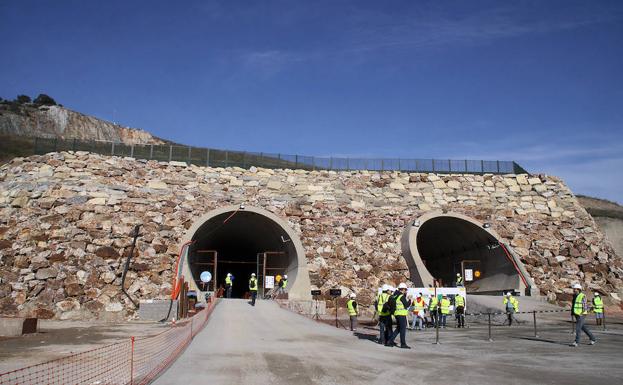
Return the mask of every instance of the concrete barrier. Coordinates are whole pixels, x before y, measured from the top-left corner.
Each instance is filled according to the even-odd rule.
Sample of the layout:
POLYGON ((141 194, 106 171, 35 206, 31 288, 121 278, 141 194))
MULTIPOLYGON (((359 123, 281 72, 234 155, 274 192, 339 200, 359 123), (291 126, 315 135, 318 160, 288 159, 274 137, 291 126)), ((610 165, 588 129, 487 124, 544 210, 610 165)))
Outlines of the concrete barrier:
POLYGON ((0 336, 19 336, 24 334, 35 333, 38 331, 38 318, 0 318, 0 336))

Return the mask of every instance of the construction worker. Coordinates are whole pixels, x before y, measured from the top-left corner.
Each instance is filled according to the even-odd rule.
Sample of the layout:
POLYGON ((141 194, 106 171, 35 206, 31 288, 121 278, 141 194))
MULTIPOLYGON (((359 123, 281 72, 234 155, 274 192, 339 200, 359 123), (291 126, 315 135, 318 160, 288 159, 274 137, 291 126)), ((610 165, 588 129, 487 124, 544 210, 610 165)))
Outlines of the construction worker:
POLYGON ((574 292, 574 296, 572 302, 572 307, 571 311, 576 323, 575 340, 570 346, 577 347, 580 341, 580 332, 583 331, 589 337, 590 345, 595 344, 596 340, 592 333, 590 331, 585 323, 585 317, 588 312, 587 302, 585 294, 582 291, 582 287, 578 282, 572 286, 574 292))
POLYGON ((351 293, 350 295, 350 299, 346 302, 348 312, 350 319, 350 330, 352 331, 356 331, 357 325, 357 318, 358 314, 357 303, 355 299, 356 298, 356 294, 355 293, 351 293))
POLYGON ((413 316, 412 325, 411 329, 422 330, 425 326, 423 322, 424 320, 424 313, 426 305, 421 293, 418 293, 415 299, 412 304, 412 312, 413 316))
POLYGON ((519 311, 519 303, 517 299, 513 296, 511 292, 507 292, 505 298, 504 296, 503 305, 505 306, 505 310, 508 318, 507 318, 509 326, 510 327, 514 318, 513 314, 519 311))
POLYGON ((255 302, 256 300, 258 287, 257 282, 256 274, 252 272, 250 280, 249 281, 249 289, 251 293, 251 305, 255 307, 255 302))
POLYGON ((390 309, 396 320, 397 326, 392 335, 389 342, 386 346, 394 346, 396 345, 394 341, 399 333, 401 342, 400 348, 407 349, 411 349, 406 343, 406 334, 408 310, 411 304, 406 296, 407 290, 407 285, 404 283, 399 283, 398 289, 390 299, 390 309))
POLYGON ((381 293, 378 294, 376 301, 376 306, 377 312, 379 316, 379 335, 378 344, 386 344, 389 340, 392 333, 392 320, 391 315, 389 311, 389 304, 388 304, 392 289, 388 284, 384 284, 381 289, 381 293))
POLYGON ((450 314, 450 307, 451 303, 447 295, 443 294, 440 304, 441 318, 441 325, 444 329, 446 326, 446 322, 448 314, 450 314))
POLYGON ((438 321, 439 321, 438 306, 438 300, 436 296, 430 296, 430 301, 429 299, 428 307, 431 317, 431 322, 433 327, 437 327, 438 321))
POLYGON ((464 280, 461 274, 459 273, 457 273, 456 283, 456 287, 464 287, 464 280))
POLYGON ((603 324, 604 312, 604 308, 603 301, 601 297, 599 292, 595 292, 594 297, 592 301, 592 305, 593 311, 595 314, 596 319, 596 323, 597 325, 601 325, 603 324))
POLYGON ((231 297, 233 282, 231 273, 227 273, 225 280, 226 298, 231 298, 231 297))
POLYGON ((458 294, 454 296, 455 313, 457 321, 457 327, 460 328, 464 328, 465 326, 465 315, 464 317, 465 309, 465 299, 459 294, 458 294))
POLYGON ((277 292, 278 294, 282 294, 286 292, 287 282, 287 275, 284 274, 284 275, 278 283, 278 288, 277 292))

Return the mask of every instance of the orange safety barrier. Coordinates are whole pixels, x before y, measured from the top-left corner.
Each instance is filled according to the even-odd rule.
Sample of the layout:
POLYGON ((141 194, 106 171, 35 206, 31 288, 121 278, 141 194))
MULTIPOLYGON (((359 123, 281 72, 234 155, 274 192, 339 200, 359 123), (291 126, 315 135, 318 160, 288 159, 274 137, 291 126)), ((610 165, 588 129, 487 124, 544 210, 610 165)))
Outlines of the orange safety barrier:
POLYGON ((90 350, 47 362, 26 367, 0 374, 0 385, 37 384, 122 384, 139 385, 148 384, 173 363, 191 341, 195 335, 201 331, 206 324, 216 304, 216 299, 211 299, 205 308, 189 319, 183 320, 161 332, 155 335, 140 337, 132 337, 124 341, 90 350))

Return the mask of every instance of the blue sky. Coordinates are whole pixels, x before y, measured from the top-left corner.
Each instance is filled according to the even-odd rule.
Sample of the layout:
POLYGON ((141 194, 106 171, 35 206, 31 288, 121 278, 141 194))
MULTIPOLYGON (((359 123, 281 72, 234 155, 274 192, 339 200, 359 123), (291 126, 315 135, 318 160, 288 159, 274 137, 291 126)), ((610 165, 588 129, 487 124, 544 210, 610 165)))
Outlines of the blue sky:
POLYGON ((530 171, 561 176, 575 192, 623 202, 623 1, 306 1, 182 1, 19 1, 0 1, 0 32, 4 39, 0 64, 0 97, 46 93, 69 108, 132 127, 143 128, 159 136, 182 143, 228 149, 334 156, 516 160, 530 171))

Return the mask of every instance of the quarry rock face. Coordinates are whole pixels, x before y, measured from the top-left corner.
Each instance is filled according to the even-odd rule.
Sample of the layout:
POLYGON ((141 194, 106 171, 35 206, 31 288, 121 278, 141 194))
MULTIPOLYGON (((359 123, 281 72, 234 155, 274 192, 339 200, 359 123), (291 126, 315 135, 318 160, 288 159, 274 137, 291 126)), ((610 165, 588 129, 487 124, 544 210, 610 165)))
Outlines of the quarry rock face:
MULTIPOLYGON (((6 105, 0 104, 0 134, 6 134, 35 137, 108 141, 129 144, 164 144, 162 140, 156 138, 147 131, 125 127, 76 112, 57 105, 49 106, 22 105, 11 108, 6 105)), ((51 171, 44 169, 40 171, 44 174, 51 171)))
POLYGON ((65 319, 133 315, 132 305, 120 290, 123 267, 132 240, 131 235, 134 225, 142 224, 141 236, 124 286, 134 299, 166 299, 170 295, 174 265, 183 235, 200 216, 213 209, 239 203, 263 208, 285 219, 303 242, 312 286, 324 289, 341 286, 346 292, 355 291, 362 306, 366 307, 373 301, 373 290, 382 284, 409 281, 408 270, 401 249, 401 235, 407 223, 431 210, 445 210, 460 213, 488 223, 518 254, 542 295, 553 301, 570 301, 572 282, 582 282, 588 289, 606 292, 606 303, 618 305, 623 292, 623 263, 565 184, 555 177, 540 175, 440 175, 415 173, 356 171, 349 172, 195 167, 182 164, 111 157, 81 152, 65 152, 16 159, 0 168, 0 314, 65 319))

